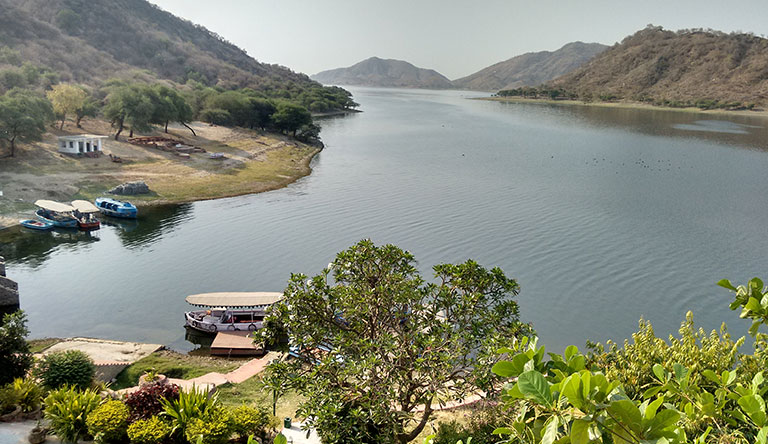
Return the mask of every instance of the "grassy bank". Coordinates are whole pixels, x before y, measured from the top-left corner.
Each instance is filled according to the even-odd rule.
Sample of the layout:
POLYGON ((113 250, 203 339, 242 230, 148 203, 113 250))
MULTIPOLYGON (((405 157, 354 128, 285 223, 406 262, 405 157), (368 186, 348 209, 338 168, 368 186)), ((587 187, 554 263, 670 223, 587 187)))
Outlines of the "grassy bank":
POLYGON ((598 107, 628 109, 642 109, 660 111, 671 111, 678 112, 699 113, 708 115, 741 116, 768 118, 768 110, 736 110, 732 111, 719 109, 704 110, 696 107, 678 108, 659 106, 641 102, 622 101, 616 102, 587 102, 576 100, 556 100, 540 98, 535 99, 518 97, 478 97, 471 100, 479 100, 514 103, 532 103, 598 107))
POLYGON ((84 123, 83 129, 76 129, 69 121, 62 132, 52 127, 41 142, 20 145, 14 158, 3 158, 0 164, 0 227, 17 224, 19 217, 31 217, 36 199, 48 199, 66 202, 76 199, 93 199, 115 186, 130 181, 145 181, 152 192, 148 195, 132 196, 126 198, 139 206, 178 203, 255 193, 281 188, 310 173, 310 161, 320 150, 316 147, 300 143, 286 136, 243 129, 226 128, 200 123, 193 124, 196 136, 184 127, 171 127, 168 134, 158 131, 152 134, 177 140, 183 144, 201 148, 207 152, 192 154, 187 158, 154 147, 130 144, 123 140, 106 139, 103 152, 121 157, 122 163, 112 162, 108 154, 97 158, 68 156, 57 152, 57 136, 81 133, 110 134, 111 130, 107 122, 94 119, 84 123), (223 153, 222 159, 211 159, 209 153, 223 153))

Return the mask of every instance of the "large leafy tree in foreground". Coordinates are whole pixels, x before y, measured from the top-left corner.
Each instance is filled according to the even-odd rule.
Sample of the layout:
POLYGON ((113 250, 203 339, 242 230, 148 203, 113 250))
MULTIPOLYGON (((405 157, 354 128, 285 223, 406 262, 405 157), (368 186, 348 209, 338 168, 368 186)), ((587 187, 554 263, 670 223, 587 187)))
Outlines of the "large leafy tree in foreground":
POLYGON ((11 382, 16 378, 20 378, 24 377, 34 361, 25 338, 29 332, 26 326, 26 316, 22 310, 11 314, 5 314, 0 325, 0 370, 0 386, 4 385, 11 382))
POLYGON ((530 326, 519 321, 518 305, 513 298, 519 291, 518 285, 498 268, 486 269, 471 260, 461 264, 442 264, 434 267, 436 283, 428 283, 418 274, 413 255, 393 245, 377 246, 365 239, 339 254, 331 265, 313 279, 297 273, 291 277, 283 300, 272 308, 270 324, 283 326, 302 358, 277 365, 271 369, 287 376, 292 386, 306 397, 298 413, 308 418, 326 443, 356 442, 405 443, 414 439, 424 428, 438 403, 462 398, 474 391, 492 389, 493 377, 489 370, 498 357, 495 352, 502 344, 530 332, 530 326))

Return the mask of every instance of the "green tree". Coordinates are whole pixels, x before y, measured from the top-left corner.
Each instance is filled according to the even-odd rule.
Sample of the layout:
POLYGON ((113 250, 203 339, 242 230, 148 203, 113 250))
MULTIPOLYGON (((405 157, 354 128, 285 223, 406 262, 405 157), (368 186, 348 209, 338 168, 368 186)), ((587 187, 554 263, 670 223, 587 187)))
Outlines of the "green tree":
POLYGON ((164 131, 168 134, 168 124, 171 122, 178 122, 188 128, 194 134, 194 130, 187 125, 193 118, 192 109, 183 96, 174 89, 163 85, 156 85, 152 87, 157 97, 154 112, 152 118, 152 123, 160 124, 164 126, 164 131))
POLYGON ((0 97, 0 139, 7 141, 10 145, 10 157, 15 156, 16 141, 38 140, 45 131, 45 125, 53 120, 53 112, 50 102, 46 99, 33 92, 19 89, 14 89, 0 97))
POLYGON ((27 343, 25 339, 29 332, 26 326, 26 316, 23 311, 19 310, 14 313, 4 315, 0 329, 0 368, 3 369, 0 373, 0 386, 11 383, 16 378, 23 378, 32 365, 33 359, 27 343))
POLYGON ((489 370, 498 357, 495 351, 500 345, 530 332, 530 326, 520 322, 517 303, 512 299, 519 291, 518 285, 498 268, 486 269, 471 260, 461 264, 442 264, 434 267, 436 283, 426 283, 417 272, 413 255, 393 245, 375 246, 370 240, 364 240, 337 255, 335 261, 320 274, 310 279, 298 273, 291 277, 283 300, 272 307, 270 318, 282 323, 302 359, 276 364, 287 376, 292 387, 306 397, 298 412, 308 417, 326 443, 356 442, 406 443, 418 436, 433 413, 433 403, 449 399, 459 399, 479 389, 490 389, 493 381, 489 370))
POLYGON ((84 89, 71 84, 59 84, 54 86, 51 90, 46 93, 47 97, 52 102, 54 112, 61 120, 60 129, 63 129, 67 114, 77 115, 79 110, 84 109, 88 100, 88 94, 84 89))
POLYGON ((287 102, 281 101, 277 103, 275 112, 272 116, 272 120, 275 127, 282 132, 290 132, 295 137, 298 130, 302 127, 312 123, 312 118, 310 112, 302 106, 287 102))
POLYGON ((109 92, 106 98, 106 103, 103 111, 106 118, 110 120, 113 126, 118 129, 114 137, 116 141, 127 124, 130 128, 129 138, 133 136, 134 131, 148 131, 151 127, 151 121, 154 111, 154 106, 152 98, 157 98, 147 86, 139 84, 129 84, 113 83, 108 86, 109 92))

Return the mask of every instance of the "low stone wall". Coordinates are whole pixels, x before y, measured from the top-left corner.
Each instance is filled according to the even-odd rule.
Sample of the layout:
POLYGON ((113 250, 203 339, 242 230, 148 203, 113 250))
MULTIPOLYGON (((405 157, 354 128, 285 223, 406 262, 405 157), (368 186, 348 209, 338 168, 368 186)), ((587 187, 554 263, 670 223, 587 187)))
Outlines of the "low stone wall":
POLYGON ((10 307, 19 305, 19 301, 18 284, 14 281, 6 277, 5 272, 5 262, 3 257, 0 257, 0 307, 10 307))

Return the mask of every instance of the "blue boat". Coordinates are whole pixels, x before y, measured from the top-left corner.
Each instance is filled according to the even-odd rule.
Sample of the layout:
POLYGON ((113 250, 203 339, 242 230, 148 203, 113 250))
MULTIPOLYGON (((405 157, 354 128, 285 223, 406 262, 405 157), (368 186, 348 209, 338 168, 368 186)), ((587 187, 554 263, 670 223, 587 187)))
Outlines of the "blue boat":
POLYGON ((133 219, 137 218, 137 210, 136 206, 128 202, 125 202, 110 198, 104 197, 95 198, 95 205, 99 210, 103 214, 114 217, 126 218, 133 219))
POLYGON ((38 219, 43 222, 52 224, 53 227, 70 228, 76 228, 78 224, 77 220, 73 215, 75 208, 69 205, 53 201, 45 200, 39 200, 34 203, 40 208, 35 213, 38 219))
POLYGON ((53 224, 49 222, 45 222, 31 219, 27 219, 25 220, 21 220, 20 223, 23 227, 35 230, 39 230, 43 231, 51 229, 53 226, 53 224))

